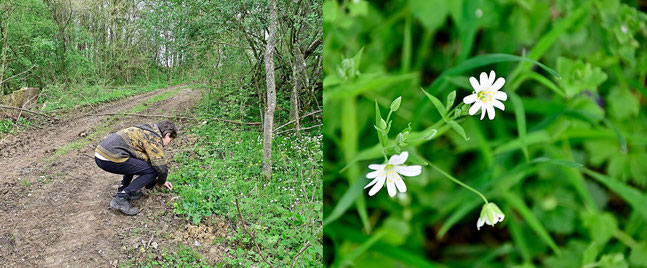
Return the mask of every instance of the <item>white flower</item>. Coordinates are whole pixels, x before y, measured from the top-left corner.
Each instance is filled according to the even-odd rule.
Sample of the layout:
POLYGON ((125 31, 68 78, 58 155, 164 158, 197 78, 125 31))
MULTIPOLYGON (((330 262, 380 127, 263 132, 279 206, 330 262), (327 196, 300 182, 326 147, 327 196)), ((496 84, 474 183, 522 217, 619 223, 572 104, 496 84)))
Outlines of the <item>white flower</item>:
POLYGON ((384 185, 386 181, 388 193, 392 198, 396 195, 397 191, 406 192, 407 188, 401 176, 399 175, 410 176, 418 176, 421 172, 421 166, 417 165, 407 166, 403 165, 406 161, 408 157, 408 152, 404 151, 399 155, 392 155, 387 164, 373 164, 369 165, 369 168, 376 171, 369 172, 366 176, 366 178, 373 179, 364 189, 373 186, 369 192, 370 197, 371 196, 375 195, 384 185))
POLYGON ((505 83, 505 79, 501 77, 495 81, 495 73, 492 69, 489 78, 485 72, 480 73, 480 82, 475 78, 471 76, 469 80, 475 91, 473 94, 467 96, 462 100, 467 104, 475 103, 469 110, 469 114, 474 115, 480 108, 482 112, 480 117, 481 121, 487 113, 490 120, 494 119, 495 115, 494 106, 504 111, 505 107, 504 105, 500 100, 504 101, 507 100, 507 95, 504 91, 499 91, 505 83))
POLYGON ((478 220, 477 225, 477 229, 480 230, 480 228, 484 223, 489 225, 492 226, 498 222, 502 222, 503 221, 505 216, 501 210, 500 210, 496 204, 490 202, 484 205, 481 211, 480 217, 478 220))

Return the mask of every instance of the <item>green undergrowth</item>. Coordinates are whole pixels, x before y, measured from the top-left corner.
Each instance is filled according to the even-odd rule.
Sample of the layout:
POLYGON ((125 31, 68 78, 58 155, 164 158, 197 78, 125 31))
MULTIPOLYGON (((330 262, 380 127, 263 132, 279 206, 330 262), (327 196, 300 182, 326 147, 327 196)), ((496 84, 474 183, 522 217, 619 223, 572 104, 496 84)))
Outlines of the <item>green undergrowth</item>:
POLYGON ((177 85, 184 81, 176 80, 169 84, 163 83, 153 83, 146 85, 130 85, 115 87, 107 87, 99 85, 91 86, 76 85, 72 86, 56 85, 52 85, 45 88, 41 93, 39 100, 39 106, 44 105, 43 111, 66 111, 78 107, 84 107, 119 100, 127 97, 149 92, 170 86, 177 85))
POLYGON ((205 100, 198 109, 204 119, 196 126, 188 130, 184 135, 195 134, 198 138, 192 147, 175 156, 175 162, 180 165, 171 170, 169 178, 180 198, 174 205, 175 212, 186 217, 189 222, 197 225, 213 214, 225 216, 235 225, 227 244, 232 248, 231 257, 225 257, 225 261, 230 265, 248 267, 255 265, 267 266, 254 247, 254 242, 242 227, 235 203, 236 198, 249 231, 255 234, 256 240, 268 260, 276 266, 289 266, 303 246, 309 244, 296 263, 301 267, 321 266, 322 256, 321 228, 322 224, 322 153, 320 132, 304 133, 300 138, 295 135, 275 136, 273 146, 273 176, 271 180, 262 177, 262 129, 257 126, 244 126, 207 119, 219 116, 218 103, 205 100))
MULTIPOLYGON (((161 255, 149 253, 141 263, 136 264, 131 261, 120 267, 134 267, 149 268, 158 267, 162 268, 181 267, 199 267, 203 268, 214 267, 206 263, 206 261, 202 258, 200 254, 194 251, 189 247, 181 246, 178 250, 173 252, 163 249, 161 255)), ((222 266, 214 266, 218 268, 222 266)))
POLYGON ((140 112, 154 103, 164 100, 168 99, 174 96, 185 87, 179 87, 175 89, 152 97, 148 99, 144 102, 133 108, 118 115, 114 115, 105 120, 102 124, 86 136, 68 144, 60 148, 57 148, 54 154, 48 159, 52 160, 56 158, 66 154, 71 150, 79 149, 82 148, 88 144, 95 138, 99 135, 107 132, 116 120, 128 113, 135 113, 140 112))
MULTIPOLYGON (((147 85, 129 85, 117 87, 107 87, 98 85, 92 86, 77 85, 67 86, 60 84, 48 86, 42 91, 38 101, 37 107, 40 107, 43 112, 64 112, 75 108, 99 105, 103 103, 115 101, 128 97, 149 92, 163 88, 180 84, 185 81, 175 80, 169 84, 163 83, 154 83, 147 85)), ((0 119, 0 135, 11 133, 23 128, 28 127, 32 124, 32 120, 22 117, 17 124, 12 118, 4 118, 0 119)), ((138 109, 130 112, 139 112, 147 107, 139 105, 138 109)))
POLYGON ((18 124, 15 123, 13 119, 8 118, 4 119, 0 119, 0 136, 4 134, 13 133, 17 130, 19 130, 25 127, 29 127, 30 126, 32 122, 29 120, 23 117, 21 117, 18 124))

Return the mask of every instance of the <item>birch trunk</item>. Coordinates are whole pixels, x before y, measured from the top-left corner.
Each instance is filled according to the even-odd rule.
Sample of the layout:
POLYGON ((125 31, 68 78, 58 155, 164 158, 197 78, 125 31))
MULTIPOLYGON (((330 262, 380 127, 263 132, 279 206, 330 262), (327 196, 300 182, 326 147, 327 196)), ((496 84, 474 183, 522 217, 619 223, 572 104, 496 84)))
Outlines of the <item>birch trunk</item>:
POLYGON ((275 44, 275 36, 277 25, 277 0, 270 0, 270 9, 269 30, 265 54, 265 65, 267 89, 267 104, 265 112, 263 154, 263 174, 269 179, 271 179, 272 173, 272 136, 274 113, 276 105, 276 94, 274 72, 274 57, 273 53, 275 44))

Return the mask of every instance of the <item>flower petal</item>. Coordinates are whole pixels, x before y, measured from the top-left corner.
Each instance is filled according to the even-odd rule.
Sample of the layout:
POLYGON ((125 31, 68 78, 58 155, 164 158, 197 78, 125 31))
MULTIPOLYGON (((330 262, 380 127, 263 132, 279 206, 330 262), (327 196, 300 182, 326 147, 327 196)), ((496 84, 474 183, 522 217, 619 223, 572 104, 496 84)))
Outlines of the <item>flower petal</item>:
POLYGON ((369 192, 369 196, 373 196, 374 195, 383 187, 386 180, 386 177, 381 177, 374 179, 377 180, 376 184, 373 186, 369 192))
POLYGON ((487 88, 488 88, 492 85, 490 84, 489 83, 489 79, 486 73, 484 72, 483 71, 480 75, 480 85, 482 89, 487 88))
POLYGON ((370 183, 369 181, 369 185, 368 183, 364 188, 365 189, 375 184, 376 183, 378 183, 376 182, 382 178, 377 178, 373 179, 370 183))
POLYGON ((390 197, 394 197, 396 194, 396 187, 394 182, 391 176, 393 175, 389 175, 389 172, 387 175, 387 187, 388 193, 390 197))
POLYGON ((477 230, 480 230, 480 227, 482 227, 485 221, 484 217, 480 217, 477 222, 477 230))
POLYGON ((479 92, 481 89, 480 85, 476 78, 474 77, 470 77, 469 80, 471 85, 476 92, 479 92))
POLYGON ((366 174, 366 178, 372 179, 370 178, 375 178, 382 172, 383 174, 383 170, 375 170, 377 171, 373 171, 366 174))
POLYGON ((494 94, 495 99, 502 100, 502 101, 506 101, 507 99, 507 94, 505 92, 501 91, 495 91, 494 94))
POLYGON ((495 72, 494 70, 491 70, 490 75, 488 81, 489 79, 489 83, 491 86, 494 82, 496 77, 495 72))
POLYGON ((395 167, 395 171, 400 174, 406 176, 416 176, 421 174, 421 166, 419 165, 414 165, 410 166, 399 166, 395 167))
POLYGON ((493 120, 495 116, 495 110, 493 106, 491 105, 487 105, 486 109, 487 109, 488 116, 490 120, 493 120))
POLYGON ((500 101, 495 99, 495 100, 492 101, 492 106, 493 106, 501 110, 505 110, 505 108, 504 104, 500 101))
POLYGON ((482 102, 478 101, 476 102, 475 102, 469 110, 470 111, 468 111, 470 115, 474 115, 481 107, 482 106, 482 102))
POLYGON ((505 83, 505 79, 502 77, 501 77, 497 79, 491 87, 490 89, 493 91, 497 91, 497 90, 501 89, 501 88, 505 83))
POLYGON ((380 164, 371 164, 367 167, 369 167, 369 169, 378 170, 382 170, 384 169, 386 165, 380 164))
POLYGON ((483 120, 484 117, 487 112, 486 107, 490 105, 484 104, 481 107, 481 115, 480 120, 483 120))
POLYGON ((389 159, 388 164, 395 165, 400 165, 406 162, 406 161, 408 157, 408 153, 406 150, 399 155, 394 155, 389 159))
POLYGON ((463 102, 467 104, 470 104, 476 102, 478 99, 477 94, 473 94, 469 95, 465 97, 464 96, 463 102))
POLYGON ((491 226, 495 225, 494 224, 494 216, 492 210, 488 208, 485 212, 485 223, 491 226))
POLYGON ((401 192, 406 192, 407 189, 405 184, 403 180, 398 173, 394 172, 392 176, 393 180, 394 181, 398 191, 401 192))

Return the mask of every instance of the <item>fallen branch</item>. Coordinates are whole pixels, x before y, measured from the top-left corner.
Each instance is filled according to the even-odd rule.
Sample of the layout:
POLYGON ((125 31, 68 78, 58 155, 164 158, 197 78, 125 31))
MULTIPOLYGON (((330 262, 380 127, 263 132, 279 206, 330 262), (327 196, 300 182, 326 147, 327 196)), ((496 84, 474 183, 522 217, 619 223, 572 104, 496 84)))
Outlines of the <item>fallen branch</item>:
POLYGON ((310 245, 310 241, 307 241, 296 256, 294 258, 292 263, 291 268, 294 267, 295 264, 298 259, 299 255, 301 255, 310 245))
MULTIPOLYGON (((297 120, 292 120, 274 129, 273 132, 275 132, 280 129, 290 124, 291 123, 295 122, 297 120)), ((311 115, 321 112, 321 110, 318 110, 307 114, 300 117, 299 120, 311 115)))
POLYGON ((0 81, 0 85, 1 84, 15 77, 23 74, 29 71, 35 67, 36 66, 33 66, 27 70, 12 76, 4 80, 0 81))
MULTIPOLYGON (((27 104, 31 102, 34 98, 38 97, 39 96, 38 94, 36 95, 31 98, 26 102, 23 104, 21 108, 24 109, 27 104)), ((16 122, 19 122, 20 119, 23 111, 21 110, 19 113, 18 118, 17 116, 16 122)))
POLYGON ((254 235, 250 232, 248 230, 246 227, 244 218, 243 217, 239 207, 238 199, 245 197, 255 190, 256 186, 250 191, 250 192, 235 199, 235 202, 239 217, 240 217, 241 223, 245 231, 252 239, 259 254, 263 259, 264 261, 270 265, 270 267, 274 267, 266 258, 260 248, 260 247, 256 241, 256 239, 254 235))
POLYGON ((35 114, 43 116, 48 118, 53 119, 53 117, 47 115, 42 113, 29 110, 21 108, 10 106, 0 105, 0 108, 10 109, 19 110, 35 114))
MULTIPOLYGON (((94 116, 115 115, 122 115, 135 116, 144 117, 165 118, 175 118, 191 120, 200 120, 199 118, 193 117, 176 116, 170 115, 147 115, 131 113, 105 113, 101 114, 89 114, 85 116, 94 116)), ((262 123, 258 122, 242 122, 231 120, 213 117, 209 118, 206 119, 211 119, 226 122, 238 124, 253 125, 259 125, 262 123)))

